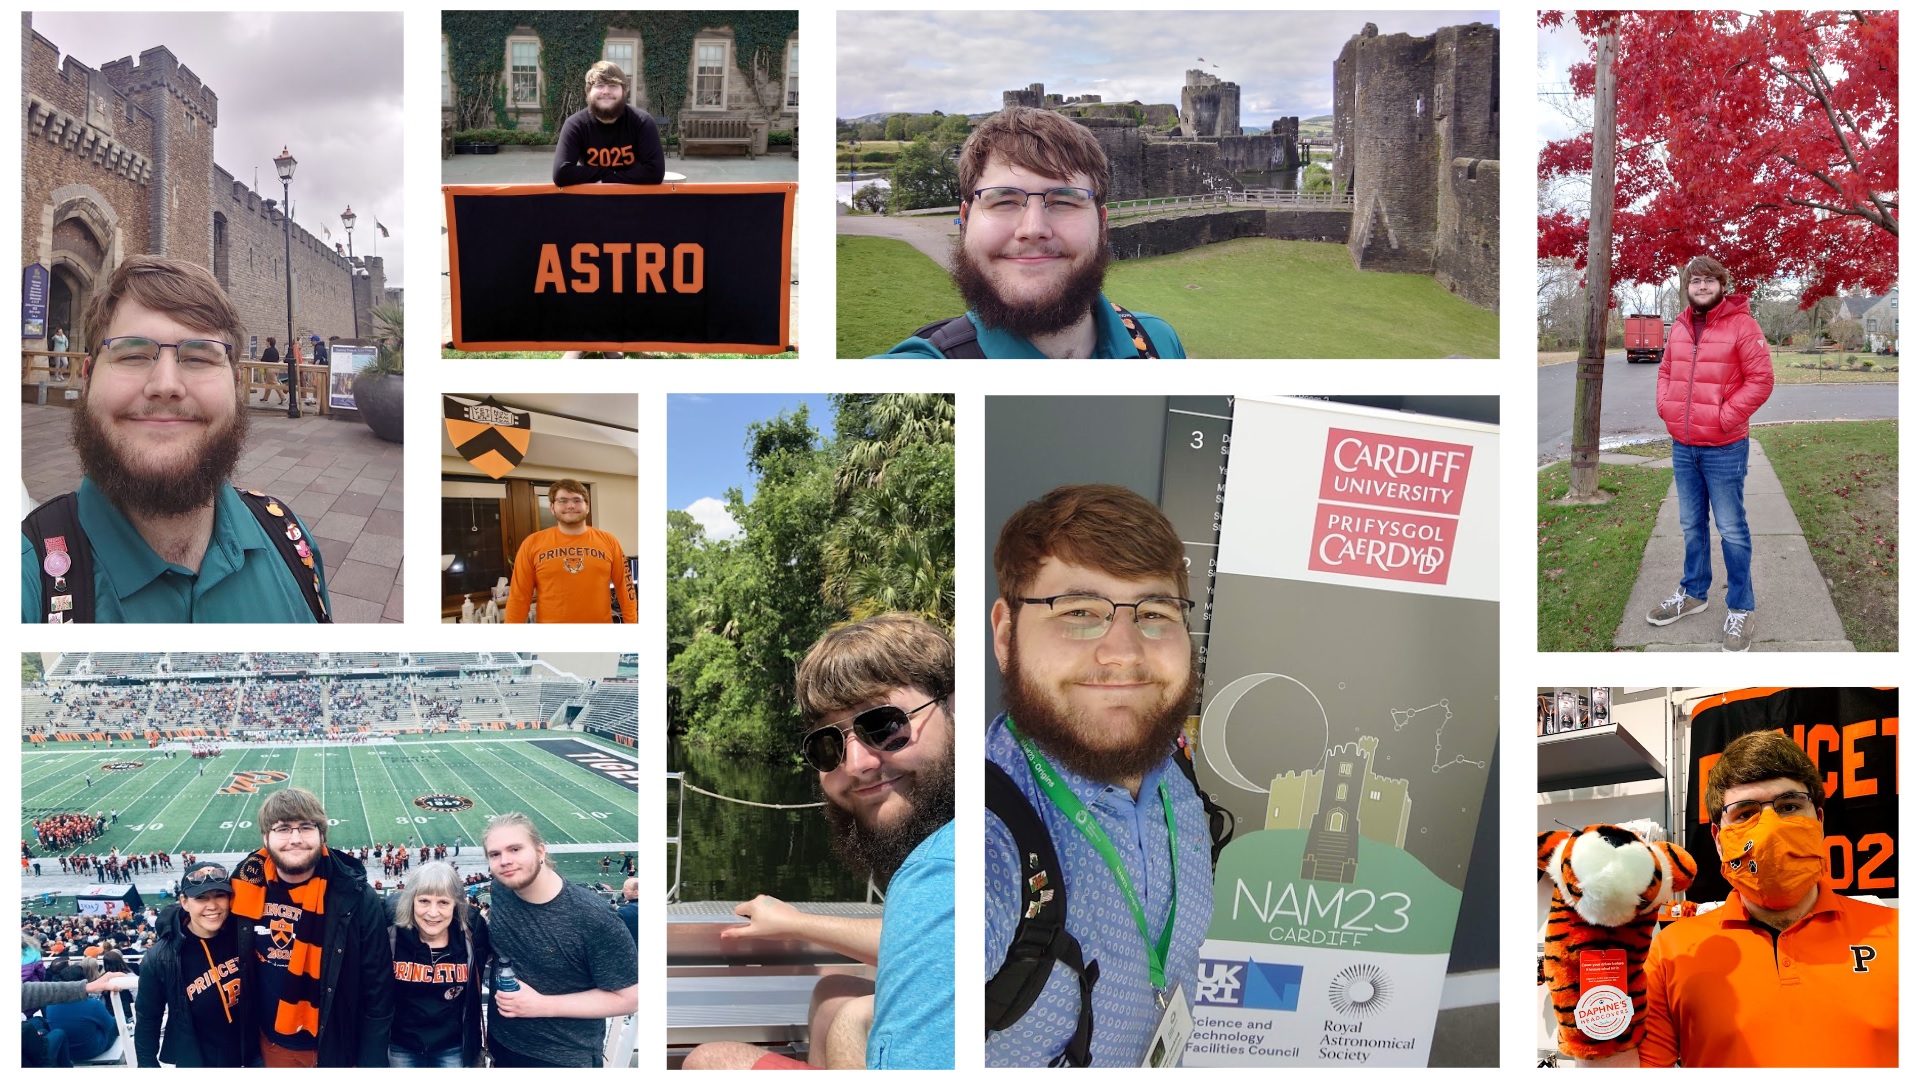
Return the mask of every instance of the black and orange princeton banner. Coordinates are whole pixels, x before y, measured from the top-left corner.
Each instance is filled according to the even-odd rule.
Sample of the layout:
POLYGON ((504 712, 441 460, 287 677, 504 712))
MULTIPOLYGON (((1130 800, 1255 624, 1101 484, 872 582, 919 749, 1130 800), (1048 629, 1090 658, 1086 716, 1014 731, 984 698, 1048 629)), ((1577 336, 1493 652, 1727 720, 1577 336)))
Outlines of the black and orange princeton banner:
POLYGON ((789 278, 795 182, 755 184, 583 185, 562 189, 547 184, 446 186, 453 346, 464 351, 527 350, 661 351, 771 354, 789 348, 790 303, 789 278))

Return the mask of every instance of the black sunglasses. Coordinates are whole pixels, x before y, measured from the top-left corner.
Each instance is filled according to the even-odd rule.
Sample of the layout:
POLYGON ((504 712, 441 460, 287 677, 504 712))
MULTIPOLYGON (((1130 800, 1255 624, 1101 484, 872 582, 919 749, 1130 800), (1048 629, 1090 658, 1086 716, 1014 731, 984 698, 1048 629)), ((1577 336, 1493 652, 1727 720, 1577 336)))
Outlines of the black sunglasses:
POLYGON ((911 718, 942 699, 935 698, 909 712, 891 704, 870 709, 855 716, 845 725, 833 725, 819 728, 807 733, 801 741, 801 755, 820 772, 829 773, 839 768, 845 758, 845 731, 849 729, 870 749, 880 752, 893 752, 904 748, 912 741, 911 718))

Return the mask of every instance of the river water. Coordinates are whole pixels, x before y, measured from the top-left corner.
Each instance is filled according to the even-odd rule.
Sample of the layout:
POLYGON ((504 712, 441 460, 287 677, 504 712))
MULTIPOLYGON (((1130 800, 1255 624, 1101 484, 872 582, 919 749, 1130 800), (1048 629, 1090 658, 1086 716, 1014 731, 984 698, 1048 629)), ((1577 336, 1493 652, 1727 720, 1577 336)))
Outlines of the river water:
MULTIPOLYGON (((865 898, 866 884, 841 866, 830 850, 827 828, 820 809, 772 810, 721 801, 689 790, 686 794, 680 900, 746 900, 762 892, 788 901, 857 901, 865 898)), ((682 771, 693 785, 731 798, 760 803, 795 804, 818 802, 821 798, 814 772, 785 764, 716 754, 681 745, 679 739, 668 739, 668 770, 682 771)), ((678 784, 665 785, 668 836, 674 834, 679 802, 678 784)), ((672 882, 674 858, 669 846, 666 867, 667 881, 672 882)))

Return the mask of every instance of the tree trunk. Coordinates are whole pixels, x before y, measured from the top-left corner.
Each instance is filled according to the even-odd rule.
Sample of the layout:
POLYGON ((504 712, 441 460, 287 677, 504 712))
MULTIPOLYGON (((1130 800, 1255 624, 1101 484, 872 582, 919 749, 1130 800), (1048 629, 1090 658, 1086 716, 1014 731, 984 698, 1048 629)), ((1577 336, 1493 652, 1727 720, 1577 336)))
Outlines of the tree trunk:
POLYGON ((1597 474, 1608 307, 1611 285, 1611 257, 1615 172, 1616 132, 1614 64, 1618 33, 1610 22, 1598 40, 1594 109, 1592 185, 1587 262, 1587 287, 1584 342, 1577 362, 1569 501, 1599 501, 1597 474))

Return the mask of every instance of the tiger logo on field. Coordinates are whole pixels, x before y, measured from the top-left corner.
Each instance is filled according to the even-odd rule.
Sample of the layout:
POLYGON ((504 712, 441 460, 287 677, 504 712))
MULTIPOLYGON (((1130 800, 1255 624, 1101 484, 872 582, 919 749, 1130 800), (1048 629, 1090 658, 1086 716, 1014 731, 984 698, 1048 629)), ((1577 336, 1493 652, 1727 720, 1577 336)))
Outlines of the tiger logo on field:
POLYGON ((219 794, 240 794, 247 795, 256 794, 261 787, 284 782, 289 778, 288 772, 267 770, 238 771, 230 776, 227 785, 217 790, 219 794))

